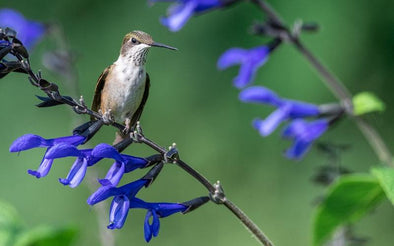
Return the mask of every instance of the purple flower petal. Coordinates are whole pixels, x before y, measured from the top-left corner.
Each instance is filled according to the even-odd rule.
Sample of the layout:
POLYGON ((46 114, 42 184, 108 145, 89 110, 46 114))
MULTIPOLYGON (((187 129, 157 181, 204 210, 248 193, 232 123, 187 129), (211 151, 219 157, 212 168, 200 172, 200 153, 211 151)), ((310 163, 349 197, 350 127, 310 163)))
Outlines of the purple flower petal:
POLYGON ((79 150, 73 145, 61 143, 56 145, 55 145, 49 149, 45 156, 45 158, 52 159, 68 157, 73 156, 78 157, 83 156, 82 152, 79 150))
POLYGON ((291 147, 287 149, 285 154, 287 158, 292 159, 298 160, 302 159, 306 152, 308 151, 312 144, 312 142, 308 142, 300 141, 295 140, 295 141, 291 147))
POLYGON ((59 179, 59 182, 63 184, 64 185, 68 185, 72 188, 74 188, 79 185, 82 181, 86 174, 87 168, 87 160, 84 158, 77 158, 70 170, 69 174, 68 174, 66 179, 59 179))
POLYGON ((0 27, 8 27, 15 30, 17 33, 17 37, 26 47, 30 48, 41 38, 45 31, 45 27, 42 23, 26 20, 22 14, 14 10, 10 9, 0 9, 0 27))
POLYGON ((28 170, 28 173, 31 175, 36 177, 37 178, 41 178, 46 176, 49 172, 53 162, 53 159, 47 159, 43 158, 43 159, 38 169, 39 170, 28 170))
POLYGON ((105 185, 103 184, 108 185, 117 186, 125 171, 125 167, 124 163, 120 162, 115 162, 111 167, 107 173, 104 180, 100 180, 100 184, 105 185))
POLYGON ((154 211, 153 216, 153 220, 151 226, 152 233, 154 237, 157 237, 159 233, 160 225, 160 221, 156 213, 154 211))
POLYGON ((116 196, 113 200, 111 204, 110 213, 109 220, 110 218, 110 223, 107 228, 110 229, 118 229, 122 228, 124 224, 128 214, 129 206, 129 199, 125 196, 116 196))
POLYGON ((146 184, 151 181, 144 179, 140 179, 138 180, 125 185, 118 188, 120 193, 123 194, 127 195, 127 196, 130 200, 138 193, 140 189, 146 185, 146 184))
POLYGON ((119 190, 116 187, 112 186, 102 186, 97 190, 88 198, 87 203, 92 206, 93 205, 106 199, 112 196, 115 196, 120 194, 119 190))
POLYGON ((295 120, 285 128, 281 135, 284 137, 293 139, 294 143, 286 152, 286 157, 293 159, 301 159, 309 149, 315 139, 319 138, 328 128, 328 121, 323 119, 310 122, 305 121, 301 119, 297 119, 299 120, 295 120))
POLYGON ((148 242, 151 240, 153 232, 152 234, 152 232, 151 227, 149 223, 150 218, 152 215, 152 211, 148 210, 146 216, 145 215, 144 228, 144 237, 147 243, 148 242))
POLYGON ((284 103, 291 105, 291 109, 289 113, 290 118, 300 118, 307 117, 316 116, 320 114, 318 106, 308 103, 301 102, 297 101, 289 100, 284 100, 284 103))
POLYGON ((126 155, 122 155, 123 160, 124 158, 125 169, 125 173, 128 173, 138 168, 144 168, 148 163, 148 161, 146 159, 132 156, 126 155))
POLYGON ((34 148, 39 147, 44 147, 43 142, 45 142, 45 139, 37 135, 29 134, 25 134, 17 139, 13 142, 9 149, 10 152, 18 152, 34 148))
POLYGON ((239 94, 239 98, 242 102, 253 103, 259 103, 272 105, 277 107, 282 105, 282 99, 274 92, 273 91, 261 86, 253 86, 255 87, 250 87, 245 89, 239 94))
POLYGON ((53 139, 45 139, 37 135, 31 134, 25 134, 14 141, 12 145, 10 147, 10 152, 17 152, 34 148, 39 147, 48 147, 62 143, 66 144, 77 145, 82 144, 85 139, 86 138, 78 135, 62 137, 57 138, 53 139))
POLYGON ((265 137, 266 136, 270 135, 280 124, 282 122, 288 119, 288 115, 289 107, 285 106, 285 107, 278 108, 277 110, 272 113, 264 120, 256 119, 253 123, 254 128, 258 130, 260 134, 261 135, 265 137))
POLYGON ((185 212, 188 208, 188 207, 182 204, 174 203, 157 203, 155 206, 155 210, 156 210, 158 215, 162 218, 166 217, 178 212, 185 212))
POLYGON ((123 159, 119 152, 113 147, 110 145, 103 143, 98 145, 93 149, 91 154, 93 157, 108 158, 114 159, 118 161, 123 161, 123 159))
POLYGON ((87 202, 89 205, 93 205, 106 199, 112 196, 124 195, 128 197, 130 201, 138 192, 149 180, 144 179, 140 179, 138 180, 130 183, 123 186, 117 188, 111 185, 102 186, 88 198, 87 202))
POLYGON ((158 235, 160 227, 160 221, 155 211, 148 210, 145 218, 144 227, 144 235, 146 242, 149 242, 151 240, 152 236, 156 237, 158 235), (152 223, 149 222, 149 221, 152 216, 152 223))
POLYGON ((193 11, 196 6, 197 6, 195 2, 193 1, 188 1, 181 6, 183 7, 178 7, 173 9, 172 12, 169 17, 163 18, 160 20, 162 24, 163 25, 169 28, 169 30, 174 32, 178 31, 185 25, 189 18, 193 15, 193 11))
POLYGON ((68 136, 51 139, 48 139, 47 142, 48 145, 56 145, 61 143, 68 144, 72 145, 77 146, 83 143, 86 139, 86 137, 78 135, 71 135, 73 136, 68 136))
POLYGON ((260 67, 267 61, 270 50, 268 46, 260 46, 247 50, 236 48, 232 48, 227 51, 220 57, 218 61, 218 65, 219 69, 223 69, 236 64, 241 64, 240 70, 238 76, 235 77, 233 81, 234 85, 238 88, 242 88, 249 84, 253 79, 255 74, 259 67, 260 67))
POLYGON ((238 88, 240 89, 244 87, 249 84, 252 80, 254 76, 255 70, 256 70, 254 66, 253 66, 249 63, 243 63, 240 68, 239 73, 233 80, 233 84, 238 88))
POLYGON ((233 48, 226 51, 226 52, 222 54, 218 60, 217 65, 220 70, 222 70, 234 65, 241 64, 244 60, 248 53, 248 51, 244 49, 238 48, 233 48))
POLYGON ((194 8, 194 12, 198 14, 199 13, 215 8, 222 6, 222 2, 220 0, 193 0, 196 1, 197 3, 197 5, 195 9, 194 8))

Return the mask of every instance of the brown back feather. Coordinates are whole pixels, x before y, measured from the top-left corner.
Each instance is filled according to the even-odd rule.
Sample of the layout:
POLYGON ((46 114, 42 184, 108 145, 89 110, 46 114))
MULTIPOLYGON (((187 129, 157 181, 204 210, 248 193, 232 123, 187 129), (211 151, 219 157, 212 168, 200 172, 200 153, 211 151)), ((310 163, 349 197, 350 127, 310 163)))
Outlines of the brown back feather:
MULTIPOLYGON (((95 110, 97 113, 100 108, 101 101, 101 97, 102 91, 104 87, 106 78, 107 77, 109 72, 113 65, 110 65, 105 69, 99 77, 96 86, 94 96, 91 108, 94 112, 95 110)), ((91 120, 95 120, 95 117, 91 116, 91 120)))

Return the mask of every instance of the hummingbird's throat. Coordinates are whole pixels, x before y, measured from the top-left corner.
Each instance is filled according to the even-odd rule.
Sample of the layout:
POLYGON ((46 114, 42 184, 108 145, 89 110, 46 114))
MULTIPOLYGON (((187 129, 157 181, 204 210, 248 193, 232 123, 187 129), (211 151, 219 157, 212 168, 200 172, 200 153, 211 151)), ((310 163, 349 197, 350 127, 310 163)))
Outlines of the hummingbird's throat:
POLYGON ((129 48, 128 50, 123 50, 122 48, 121 54, 122 58, 127 60, 137 66, 141 66, 145 64, 146 62, 147 53, 148 53, 150 46, 145 44, 140 44, 129 48))

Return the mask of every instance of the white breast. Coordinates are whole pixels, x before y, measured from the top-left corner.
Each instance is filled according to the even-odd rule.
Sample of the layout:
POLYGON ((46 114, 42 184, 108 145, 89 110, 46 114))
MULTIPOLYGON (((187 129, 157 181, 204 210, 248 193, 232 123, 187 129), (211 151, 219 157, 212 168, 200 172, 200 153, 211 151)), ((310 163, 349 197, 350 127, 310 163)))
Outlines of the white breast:
POLYGON ((146 73, 145 69, 143 65, 137 65, 130 60, 125 57, 121 57, 115 62, 114 71, 114 75, 117 75, 112 79, 116 80, 116 83, 111 83, 108 89, 112 92, 113 98, 111 111, 116 121, 124 122, 126 118, 131 118, 136 111, 140 105, 142 100, 145 88, 146 80, 146 73))

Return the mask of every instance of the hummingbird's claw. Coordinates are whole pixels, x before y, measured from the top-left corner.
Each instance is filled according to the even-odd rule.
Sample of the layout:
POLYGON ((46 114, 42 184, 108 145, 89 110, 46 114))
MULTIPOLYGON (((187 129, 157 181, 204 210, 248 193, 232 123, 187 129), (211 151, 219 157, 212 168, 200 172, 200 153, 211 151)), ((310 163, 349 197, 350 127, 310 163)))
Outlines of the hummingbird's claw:
POLYGON ((179 159, 179 155, 178 150, 175 143, 174 143, 170 146, 169 147, 169 151, 165 152, 163 157, 165 162, 168 163, 173 163, 175 164, 177 159, 179 159))
POLYGON ((126 118, 125 123, 125 127, 122 131, 123 134, 125 135, 129 134, 131 129, 130 126, 131 119, 130 118, 126 118))
POLYGON ((137 132, 139 131, 134 130, 136 131, 131 132, 130 134, 130 138, 134 140, 133 141, 137 143, 141 143, 142 142, 141 139, 141 135, 137 132))
POLYGON ((103 123, 107 125, 112 125, 110 124, 114 123, 114 120, 111 113, 111 110, 110 109, 103 114, 100 109, 99 112, 101 114, 103 123))
POLYGON ((137 121, 135 129, 139 134, 143 135, 142 127, 141 126, 140 121, 137 121))
MULTIPOLYGON (((135 126, 133 127, 131 132, 130 135, 130 136, 133 140, 134 141, 138 143, 142 142, 141 141, 141 137, 145 136, 143 134, 143 133, 141 125, 139 121, 137 121, 135 126)), ((126 127, 127 125, 127 119, 126 121, 126 127)))

